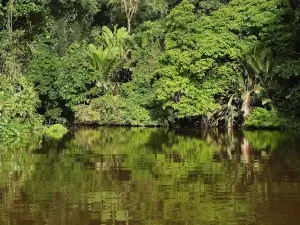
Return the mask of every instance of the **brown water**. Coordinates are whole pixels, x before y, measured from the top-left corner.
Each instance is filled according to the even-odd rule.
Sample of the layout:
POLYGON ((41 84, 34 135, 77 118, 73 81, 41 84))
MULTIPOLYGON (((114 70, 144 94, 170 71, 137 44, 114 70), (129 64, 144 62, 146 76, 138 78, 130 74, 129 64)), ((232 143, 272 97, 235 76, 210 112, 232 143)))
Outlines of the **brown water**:
POLYGON ((197 224, 222 225, 232 224, 243 225, 300 225, 300 137, 286 133, 261 131, 257 132, 232 133, 215 131, 205 132, 189 130, 172 131, 163 129, 146 129, 104 128, 90 129, 80 129, 59 141, 45 141, 41 143, 33 138, 24 142, 18 141, 3 144, 0 148, 0 225, 90 225, 111 224, 188 225, 197 224))

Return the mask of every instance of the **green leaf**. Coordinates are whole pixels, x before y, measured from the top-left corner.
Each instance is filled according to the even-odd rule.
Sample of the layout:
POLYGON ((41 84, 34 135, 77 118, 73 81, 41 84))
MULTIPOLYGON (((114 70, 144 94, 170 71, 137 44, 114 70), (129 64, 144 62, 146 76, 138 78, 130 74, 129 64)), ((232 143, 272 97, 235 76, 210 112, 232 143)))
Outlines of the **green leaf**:
POLYGON ((271 102, 272 102, 272 100, 268 98, 262 98, 262 105, 265 105, 271 102))
POLYGON ((264 88, 259 85, 255 85, 253 91, 254 89, 255 94, 260 94, 263 89, 264 88))

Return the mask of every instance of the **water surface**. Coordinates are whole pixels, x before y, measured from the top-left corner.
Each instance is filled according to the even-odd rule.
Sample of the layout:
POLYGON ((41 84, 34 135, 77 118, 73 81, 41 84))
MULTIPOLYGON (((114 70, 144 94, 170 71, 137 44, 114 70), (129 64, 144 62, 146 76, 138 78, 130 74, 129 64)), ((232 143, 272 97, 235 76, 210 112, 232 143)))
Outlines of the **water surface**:
POLYGON ((266 131, 237 133, 216 131, 178 130, 130 128, 81 128, 70 134, 60 141, 45 140, 41 142, 32 138, 24 142, 16 141, 1 144, 0 152, 0 225, 89 225, 112 224, 136 225, 140 224, 159 225, 190 225, 194 224, 221 225, 233 224, 240 225, 296 225, 300 224, 300 136, 279 132, 266 131))

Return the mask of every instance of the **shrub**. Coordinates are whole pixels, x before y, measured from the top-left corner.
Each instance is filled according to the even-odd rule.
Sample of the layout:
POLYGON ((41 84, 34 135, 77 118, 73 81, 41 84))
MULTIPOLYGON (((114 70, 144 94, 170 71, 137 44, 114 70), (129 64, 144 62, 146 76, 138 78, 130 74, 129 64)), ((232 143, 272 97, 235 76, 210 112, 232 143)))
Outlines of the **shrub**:
POLYGON ((278 113, 274 110, 269 111, 263 108, 254 108, 251 113, 247 118, 244 125, 249 128, 280 128, 281 126, 281 120, 277 114, 278 113))
POLYGON ((44 133, 48 136, 54 139, 59 139, 63 137, 68 131, 68 129, 64 126, 60 124, 55 124, 45 128, 44 133))
POLYGON ((101 89, 95 87, 96 79, 95 74, 90 72, 88 68, 86 44, 83 42, 81 43, 75 43, 70 46, 67 53, 63 56, 61 56, 50 50, 50 48, 44 45, 38 46, 33 53, 33 57, 28 66, 27 67, 27 76, 35 86, 35 90, 37 91, 42 102, 39 110, 48 122, 60 123, 67 118, 73 117, 73 110, 78 105, 88 102, 90 98, 97 97, 101 89))
POLYGON ((154 126, 163 125, 157 120, 152 118, 150 111, 134 102, 124 98, 120 96, 107 95, 94 99, 93 99, 89 105, 80 105, 76 107, 75 112, 75 123, 80 124, 88 124, 111 125, 121 125, 144 126, 154 126))
POLYGON ((31 134, 35 132, 37 133, 42 127, 42 118, 36 112, 36 108, 39 103, 38 97, 33 88, 27 81, 25 77, 22 76, 14 78, 12 77, 8 77, 4 76, 0 76, 0 137, 5 138, 11 136, 23 136, 26 134, 31 134))

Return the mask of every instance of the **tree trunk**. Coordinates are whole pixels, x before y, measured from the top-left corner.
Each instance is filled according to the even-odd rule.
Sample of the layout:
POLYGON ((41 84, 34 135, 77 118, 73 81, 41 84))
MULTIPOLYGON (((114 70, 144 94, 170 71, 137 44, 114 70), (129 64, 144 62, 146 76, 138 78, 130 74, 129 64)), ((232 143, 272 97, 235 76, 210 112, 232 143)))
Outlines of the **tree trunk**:
POLYGON ((242 99, 243 101, 242 108, 241 110, 245 113, 243 115, 245 119, 250 113, 251 111, 251 92, 247 91, 243 94, 242 99))
POLYGON ((131 18, 127 18, 127 26, 128 32, 130 35, 131 31, 131 18))

